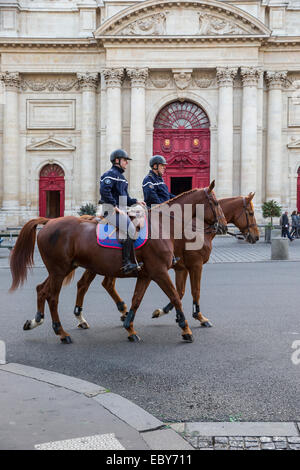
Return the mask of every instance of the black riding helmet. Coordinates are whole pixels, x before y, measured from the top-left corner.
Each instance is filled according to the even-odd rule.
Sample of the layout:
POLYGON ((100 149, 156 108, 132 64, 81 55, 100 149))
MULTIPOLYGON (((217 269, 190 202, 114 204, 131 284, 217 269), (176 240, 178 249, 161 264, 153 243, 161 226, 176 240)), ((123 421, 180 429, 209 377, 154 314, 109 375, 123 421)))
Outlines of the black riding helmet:
POLYGON ((119 149, 115 150, 111 153, 110 158, 111 163, 114 163, 116 159, 120 159, 122 158, 128 160, 132 160, 128 155, 126 151, 122 149, 119 149))
POLYGON ((160 155, 156 155, 152 156, 149 162, 149 166, 153 169, 154 165, 158 165, 160 164, 167 165, 167 163, 164 157, 160 155))

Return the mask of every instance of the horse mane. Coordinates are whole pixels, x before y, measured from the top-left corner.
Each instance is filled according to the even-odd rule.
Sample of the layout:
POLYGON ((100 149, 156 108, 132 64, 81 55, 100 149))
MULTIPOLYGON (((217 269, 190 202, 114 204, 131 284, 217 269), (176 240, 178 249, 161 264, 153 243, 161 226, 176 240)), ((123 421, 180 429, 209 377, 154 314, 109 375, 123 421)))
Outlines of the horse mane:
POLYGON ((185 192, 181 193, 173 198, 169 200, 165 201, 162 203, 158 204, 148 210, 150 211, 157 208, 170 203, 176 201, 177 199, 194 192, 200 189, 198 188, 194 188, 185 192))

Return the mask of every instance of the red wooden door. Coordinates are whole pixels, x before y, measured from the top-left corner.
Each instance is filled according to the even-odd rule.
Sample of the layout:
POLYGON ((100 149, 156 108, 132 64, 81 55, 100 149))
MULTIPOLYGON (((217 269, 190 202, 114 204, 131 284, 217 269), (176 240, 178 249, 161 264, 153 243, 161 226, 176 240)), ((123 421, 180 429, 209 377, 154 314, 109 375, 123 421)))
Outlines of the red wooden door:
POLYGON ((64 215, 65 199, 65 184, 64 173, 61 167, 55 164, 48 164, 41 170, 39 184, 39 215, 42 217, 59 217, 64 215))
POLYGON ((153 146, 153 154, 160 154, 165 157, 168 163, 164 178, 171 192, 171 186, 172 178, 191 178, 192 183, 192 187, 203 187, 209 185, 210 175, 210 138, 209 121, 207 116, 203 110, 195 104, 188 102, 173 102, 162 109, 158 115, 154 123, 153 146))

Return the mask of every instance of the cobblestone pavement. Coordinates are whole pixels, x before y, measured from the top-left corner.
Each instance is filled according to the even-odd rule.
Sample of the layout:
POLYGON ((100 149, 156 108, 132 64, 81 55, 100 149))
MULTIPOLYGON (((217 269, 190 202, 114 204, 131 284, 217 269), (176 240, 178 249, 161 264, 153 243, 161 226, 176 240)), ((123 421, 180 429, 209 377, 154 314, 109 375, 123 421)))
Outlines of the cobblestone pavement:
POLYGON ((226 437, 210 436, 198 436, 193 433, 191 435, 187 435, 182 434, 193 447, 198 450, 300 450, 300 437, 256 437, 230 436, 226 437))
MULTIPOLYGON (((260 241, 257 243, 252 245, 246 242, 237 240, 228 236, 224 237, 216 237, 213 242, 213 249, 210 258, 209 263, 243 262, 262 262, 269 261, 271 262, 271 244, 260 241)), ((289 242, 289 253, 290 257, 289 261, 300 261, 300 239, 296 239, 292 242, 289 242)), ((274 263, 279 261, 272 261, 274 263)))

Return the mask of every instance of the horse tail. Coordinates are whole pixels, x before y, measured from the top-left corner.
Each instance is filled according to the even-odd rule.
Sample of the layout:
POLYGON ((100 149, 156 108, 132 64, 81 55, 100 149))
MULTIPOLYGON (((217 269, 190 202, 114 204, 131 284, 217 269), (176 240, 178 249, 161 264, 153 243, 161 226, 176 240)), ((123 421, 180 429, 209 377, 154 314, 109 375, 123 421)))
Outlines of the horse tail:
POLYGON ((75 269, 74 269, 64 278, 63 285, 64 286, 68 286, 66 285, 70 284, 73 279, 75 275, 75 269))
POLYGON ((27 277, 27 269, 32 267, 34 263, 33 259, 36 236, 36 229, 39 224, 44 225, 51 219, 40 217, 39 218, 33 219, 28 222, 23 226, 12 251, 10 259, 10 268, 12 276, 12 284, 9 291, 12 292, 22 285, 23 285, 27 277))

